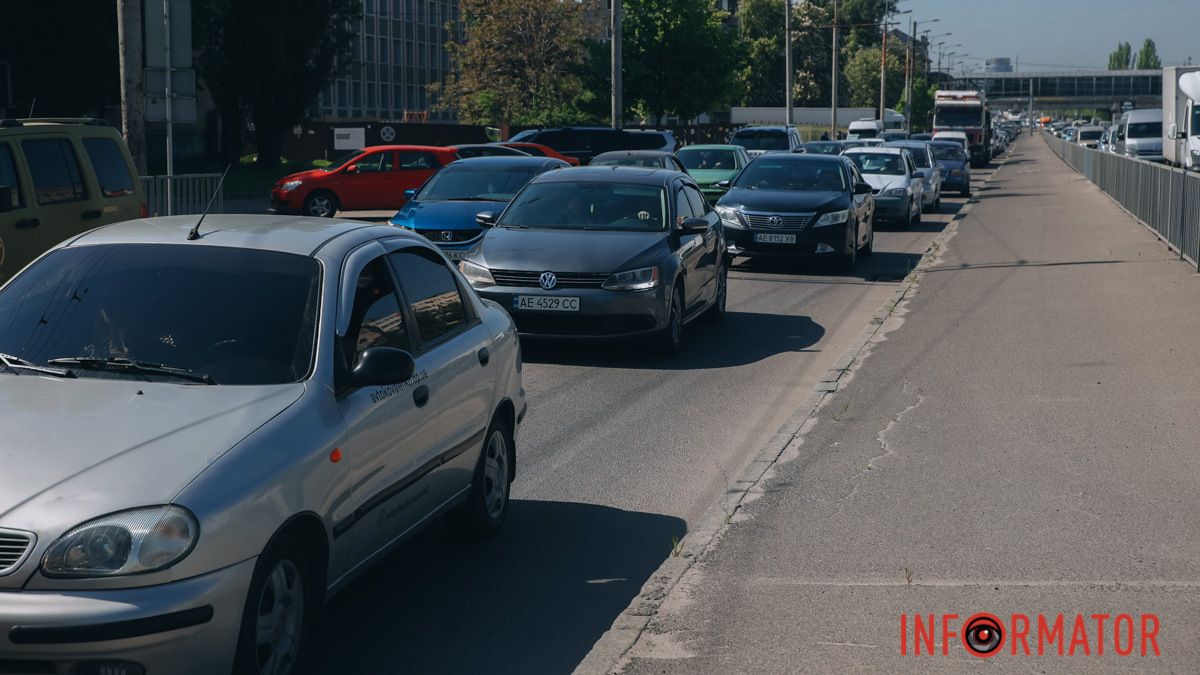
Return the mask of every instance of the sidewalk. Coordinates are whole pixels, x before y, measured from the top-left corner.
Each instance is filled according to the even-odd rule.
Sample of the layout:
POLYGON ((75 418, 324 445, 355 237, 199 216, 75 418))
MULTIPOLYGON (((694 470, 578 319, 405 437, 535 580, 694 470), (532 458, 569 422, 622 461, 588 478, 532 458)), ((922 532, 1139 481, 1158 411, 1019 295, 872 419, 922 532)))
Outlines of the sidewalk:
MULTIPOLYGON (((803 438, 794 443, 729 526, 665 597, 645 632, 619 665, 627 673, 955 672, 987 666, 1008 672, 1195 671, 1200 665, 1200 328, 1200 278, 1135 221, 1053 155, 1038 138, 1023 137, 908 297, 803 438), (1014 612, 1032 618, 1031 656, 1011 654, 1012 630, 996 658, 978 659, 951 635, 943 657, 941 615, 953 612, 952 631, 974 612, 992 612, 1008 627, 1014 612), (1057 656, 1058 643, 1045 645, 1048 656, 1037 657, 1037 614, 1066 615, 1063 641, 1070 647, 1076 614, 1084 613, 1090 656, 1057 656), (1129 613, 1140 635, 1140 615, 1155 614, 1160 657, 1139 655, 1143 641, 1134 640, 1132 657, 1113 653, 1113 617, 1129 613), (914 614, 937 616, 936 656, 914 656, 914 614), (907 655, 901 656, 901 614, 907 614, 907 655), (1092 614, 1110 614, 1099 639, 1092 614)), ((754 401, 729 401, 732 410, 754 401)), ((652 610, 659 600, 642 596, 652 610)))

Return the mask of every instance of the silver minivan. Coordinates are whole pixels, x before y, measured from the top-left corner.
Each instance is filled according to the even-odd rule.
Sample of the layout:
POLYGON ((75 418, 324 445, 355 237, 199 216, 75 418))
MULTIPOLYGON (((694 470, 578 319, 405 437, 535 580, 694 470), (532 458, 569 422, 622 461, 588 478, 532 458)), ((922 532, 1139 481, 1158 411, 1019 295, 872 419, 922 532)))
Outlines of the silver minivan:
POLYGON ((1127 157, 1156 162, 1163 162, 1162 139, 1162 110, 1158 108, 1132 110, 1122 116, 1121 141, 1121 152, 1127 157))
POLYGON ((515 443, 526 408, 517 335, 505 310, 479 298, 454 267, 423 237, 391 227, 348 221, 271 216, 211 216, 195 231, 193 216, 123 222, 86 233, 51 250, 0 288, 0 630, 0 672, 92 673, 279 674, 292 671, 326 599, 440 513, 471 538, 492 536, 504 523, 515 466, 515 443))

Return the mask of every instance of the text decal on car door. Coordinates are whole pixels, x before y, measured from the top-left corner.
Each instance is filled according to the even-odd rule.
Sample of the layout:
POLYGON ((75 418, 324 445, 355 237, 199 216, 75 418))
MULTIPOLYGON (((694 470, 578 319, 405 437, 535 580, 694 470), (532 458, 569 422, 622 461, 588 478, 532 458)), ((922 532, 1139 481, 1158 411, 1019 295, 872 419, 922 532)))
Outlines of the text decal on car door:
POLYGON ((379 403, 426 379, 427 379, 427 371, 421 371, 415 374, 406 381, 398 384, 385 386, 378 389, 371 394, 372 403, 379 403))

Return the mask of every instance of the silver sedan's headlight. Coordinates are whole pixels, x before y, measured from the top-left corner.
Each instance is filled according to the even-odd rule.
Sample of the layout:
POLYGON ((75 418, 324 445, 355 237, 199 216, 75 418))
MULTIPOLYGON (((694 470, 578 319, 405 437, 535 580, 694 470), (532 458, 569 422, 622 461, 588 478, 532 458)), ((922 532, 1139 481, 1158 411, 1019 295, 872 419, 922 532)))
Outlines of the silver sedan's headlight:
POLYGON ((813 227, 822 227, 845 223, 849 218, 849 210, 841 210, 824 214, 818 218, 813 227))
POLYGON ((889 197, 904 197, 908 195, 910 191, 910 188, 904 187, 900 187, 896 188, 892 188, 884 191, 882 196, 889 197))
POLYGON ((171 566, 183 558, 193 549, 199 534, 199 524, 189 510, 173 505, 163 505, 119 512, 90 521, 74 528, 58 539, 44 555, 41 566, 46 575, 54 577, 109 577, 157 571, 171 566))
POLYGON ((619 272, 612 274, 602 287, 608 290, 626 291, 647 290, 657 287, 659 280, 659 272, 657 267, 646 267, 637 269, 619 272))
POLYGON ((280 188, 283 192, 288 192, 296 189, 302 184, 302 180, 292 180, 283 184, 280 188))
POLYGON ((476 288, 495 286, 495 281, 489 270, 485 267, 464 260, 459 263, 460 271, 471 285, 476 288))
POLYGON ((741 218, 736 209, 724 206, 716 206, 715 209, 721 219, 723 226, 738 229, 744 229, 745 225, 742 223, 741 218))

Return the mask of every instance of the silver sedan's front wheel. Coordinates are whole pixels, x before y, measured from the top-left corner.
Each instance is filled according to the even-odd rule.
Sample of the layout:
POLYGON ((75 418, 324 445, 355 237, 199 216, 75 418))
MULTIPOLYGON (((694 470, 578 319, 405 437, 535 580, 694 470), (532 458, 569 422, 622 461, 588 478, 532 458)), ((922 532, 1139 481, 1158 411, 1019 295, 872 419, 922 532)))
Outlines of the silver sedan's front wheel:
POLYGON ((303 578, 296 564, 291 559, 282 559, 277 562, 267 578, 258 599, 257 610, 255 650, 258 670, 262 675, 281 675, 290 672, 296 662, 301 641, 304 615, 304 595, 303 578))
POLYGON ((260 555, 248 592, 239 636, 234 674, 239 675, 287 675, 297 668, 315 606, 310 584, 308 561, 300 541, 288 533, 283 533, 260 555))

